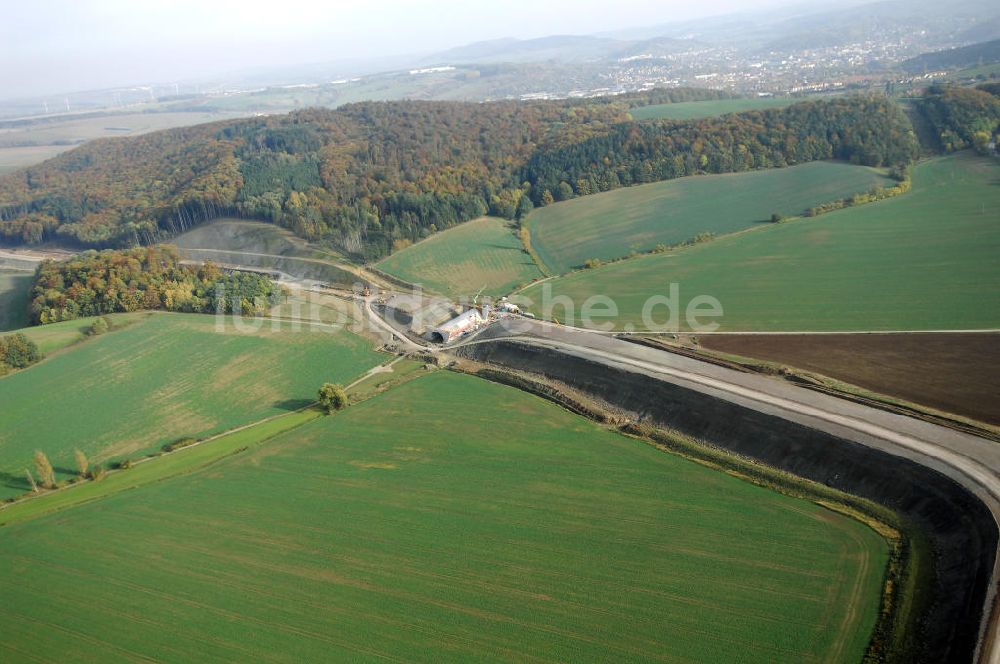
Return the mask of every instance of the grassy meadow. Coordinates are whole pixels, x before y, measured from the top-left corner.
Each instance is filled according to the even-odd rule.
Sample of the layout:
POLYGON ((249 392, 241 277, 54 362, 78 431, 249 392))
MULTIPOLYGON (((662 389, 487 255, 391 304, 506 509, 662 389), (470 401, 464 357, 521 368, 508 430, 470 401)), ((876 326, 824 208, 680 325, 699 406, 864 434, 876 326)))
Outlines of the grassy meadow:
POLYGON ((437 234, 390 256, 380 262, 377 267, 388 273, 411 282, 421 284, 427 289, 452 297, 471 296, 485 286, 484 294, 501 295, 542 275, 530 256, 524 252, 520 240, 509 222, 497 218, 485 217, 459 225, 437 234))
POLYGON ((647 251, 659 244, 675 244, 686 241, 703 232, 729 233, 768 223, 773 212, 786 216, 801 214, 814 205, 844 198, 890 182, 873 169, 834 162, 813 162, 792 167, 733 174, 689 177, 616 190, 563 202, 533 211, 526 220, 536 252, 553 273, 562 273, 580 266, 588 259, 612 259, 628 255, 631 250, 647 251))
POLYGON ((640 107, 631 110, 632 118, 638 121, 663 119, 684 120, 698 119, 745 111, 764 110, 774 108, 783 108, 804 100, 804 98, 792 97, 755 97, 748 98, 724 99, 660 104, 640 107))
POLYGON ((817 505, 777 494, 598 427, 534 396, 465 376, 440 372, 419 378, 331 417, 316 419, 201 470, 0 529, 0 584, 5 590, 0 658, 52 660, 287 661, 347 660, 468 661, 860 661, 876 616, 887 545, 872 529, 817 505))
MULTIPOLYGON (((129 326, 75 345, 37 365, 0 380, 0 499, 26 491, 25 468, 30 468, 34 450, 45 451, 63 479, 74 474, 73 452, 76 447, 98 462, 156 450, 164 444, 188 437, 202 437, 302 406, 315 398, 318 387, 325 382, 346 382, 382 361, 365 340, 347 332, 293 330, 286 324, 275 331, 267 322, 259 332, 245 334, 236 330, 230 318, 224 333, 216 333, 214 316, 161 314, 137 317, 129 326)), ((61 323, 41 348, 49 351, 78 340, 84 323, 61 323)), ((47 326, 29 330, 50 333, 47 326)))
MULTIPOLYGON (((703 294, 717 297, 725 309, 721 330, 803 331, 984 329, 1000 327, 1000 222, 995 212, 1000 204, 1000 162, 965 153, 922 162, 914 170, 912 191, 900 197, 722 239, 679 252, 640 257, 593 270, 580 271, 543 285, 552 289, 552 295, 569 295, 579 307, 592 294, 612 296, 618 306, 617 324, 643 327, 641 312, 651 294, 667 295, 670 282, 679 284, 683 308, 691 298, 703 294)), ((524 295, 540 303, 542 285, 526 290, 524 295)), ((653 319, 662 322, 666 317, 665 307, 658 307, 653 319)))
MULTIPOLYGON (((27 327, 17 330, 35 343, 43 354, 48 355, 74 345, 79 342, 88 339, 88 332, 97 317, 88 317, 40 326, 27 327)), ((138 312, 126 314, 115 314, 108 317, 116 328, 121 328, 146 318, 151 314, 138 312)))
POLYGON ((31 272, 0 269, 0 332, 21 328, 26 326, 29 322, 28 312, 29 296, 33 276, 31 272))

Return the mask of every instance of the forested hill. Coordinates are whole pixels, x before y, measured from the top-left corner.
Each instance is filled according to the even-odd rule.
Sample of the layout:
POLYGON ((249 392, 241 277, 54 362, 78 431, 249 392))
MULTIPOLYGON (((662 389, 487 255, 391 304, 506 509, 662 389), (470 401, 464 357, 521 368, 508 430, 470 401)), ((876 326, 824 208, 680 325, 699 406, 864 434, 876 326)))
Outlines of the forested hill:
POLYGON ((285 115, 175 129, 137 137, 95 141, 35 167, 0 178, 0 239, 30 244, 53 238, 93 247, 124 246, 160 241, 190 226, 221 215, 238 215, 276 222, 309 239, 326 242, 356 256, 372 259, 428 234, 487 213, 513 218, 537 205, 614 188, 702 172, 731 172, 835 158, 871 165, 891 165, 912 160, 918 151, 908 120, 890 100, 876 96, 802 102, 786 108, 685 122, 669 121, 633 122, 628 111, 636 106, 726 95, 705 91, 656 91, 643 95, 586 100, 519 103, 388 102, 355 104, 335 110, 308 110, 285 115))
POLYGON ((935 85, 928 88, 917 106, 934 132, 933 138, 938 147, 948 152, 974 147, 979 153, 986 154, 989 150, 988 146, 1000 132, 1000 85, 988 83, 975 88, 935 85))

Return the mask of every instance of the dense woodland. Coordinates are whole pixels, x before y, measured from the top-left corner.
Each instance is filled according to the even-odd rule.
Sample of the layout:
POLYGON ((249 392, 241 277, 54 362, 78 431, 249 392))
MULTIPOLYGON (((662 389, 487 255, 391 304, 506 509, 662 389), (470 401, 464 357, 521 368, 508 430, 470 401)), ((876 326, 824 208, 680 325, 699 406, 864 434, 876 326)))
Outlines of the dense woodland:
POLYGON ((234 312, 251 314, 269 306, 276 293, 274 285, 266 276, 248 273, 224 274, 210 262, 198 267, 180 264, 176 248, 169 245, 157 245, 126 250, 87 251, 67 261, 46 261, 39 266, 32 289, 30 307, 33 322, 42 324, 119 312, 129 312, 141 310, 162 310, 180 312, 234 312))
POLYGON ((904 114, 886 97, 855 97, 803 102, 790 107, 686 122, 665 120, 633 122, 628 110, 641 105, 726 96, 712 91, 673 90, 610 98, 529 103, 375 102, 170 130, 133 138, 96 140, 35 167, 0 178, 0 240, 31 244, 54 238, 90 247, 121 247, 156 243, 210 218, 228 214, 273 221, 310 240, 323 242, 359 258, 372 259, 389 253, 393 248, 486 213, 514 219, 538 205, 615 188, 698 173, 717 173, 784 166, 819 159, 837 158, 875 166, 910 162, 917 153, 916 141, 904 114))
POLYGON ((936 85, 929 87, 919 105, 921 111, 935 131, 941 148, 948 152, 974 147, 979 153, 985 153, 989 144, 1000 131, 1000 85, 992 82, 975 88, 936 85))
POLYGON ((601 135, 537 153, 522 171, 522 180, 531 183, 532 200, 542 204, 634 184, 653 182, 700 173, 725 173, 786 166, 824 159, 838 159, 871 166, 891 166, 911 163, 919 153, 916 139, 903 112, 888 97, 842 97, 822 102, 803 102, 784 109, 747 112, 693 122, 663 122, 620 124, 601 135))

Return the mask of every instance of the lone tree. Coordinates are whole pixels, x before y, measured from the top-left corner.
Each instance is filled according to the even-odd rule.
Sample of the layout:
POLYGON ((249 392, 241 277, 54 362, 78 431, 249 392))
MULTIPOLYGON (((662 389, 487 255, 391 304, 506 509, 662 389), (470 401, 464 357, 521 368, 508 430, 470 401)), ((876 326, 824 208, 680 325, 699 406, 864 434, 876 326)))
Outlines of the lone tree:
POLYGON ((77 468, 80 477, 83 478, 87 477, 87 473, 89 465, 89 461, 85 455, 81 450, 77 449, 74 454, 77 468))
POLYGON ((34 463, 37 474, 43 487, 50 489, 55 488, 55 478, 53 469, 46 455, 41 451, 36 451, 34 457, 34 463))
POLYGON ((25 469, 25 474, 32 492, 37 494, 39 490, 37 484, 29 469, 25 469))
POLYGON ((342 410, 348 404, 348 398, 342 386, 336 384, 326 383, 319 389, 318 400, 321 406, 330 414, 336 411, 342 410))

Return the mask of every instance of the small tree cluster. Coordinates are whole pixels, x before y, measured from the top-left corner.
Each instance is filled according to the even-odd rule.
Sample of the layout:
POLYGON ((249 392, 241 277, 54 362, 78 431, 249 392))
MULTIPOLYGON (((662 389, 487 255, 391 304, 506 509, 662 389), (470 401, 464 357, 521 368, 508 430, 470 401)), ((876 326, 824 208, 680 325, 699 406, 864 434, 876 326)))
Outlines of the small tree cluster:
POLYGON ((12 369, 20 369, 28 367, 43 358, 36 344, 21 333, 18 333, 4 337, 0 337, 0 376, 4 375, 12 369))

